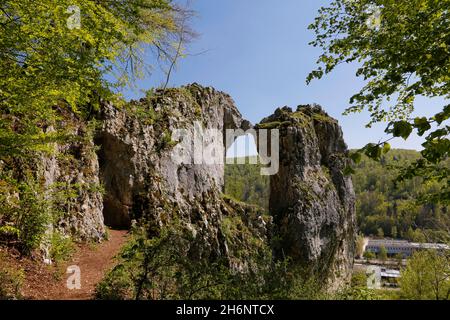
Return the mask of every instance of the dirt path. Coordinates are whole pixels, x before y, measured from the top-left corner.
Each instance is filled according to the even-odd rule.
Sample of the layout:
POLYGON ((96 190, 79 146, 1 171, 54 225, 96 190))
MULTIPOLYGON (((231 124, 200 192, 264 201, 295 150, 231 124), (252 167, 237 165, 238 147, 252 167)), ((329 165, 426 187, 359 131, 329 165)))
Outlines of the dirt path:
POLYGON ((122 231, 110 230, 109 235, 109 240, 97 245, 92 245, 86 244, 78 246, 75 254, 60 270, 51 272, 49 268, 45 266, 41 266, 35 270, 29 270, 26 281, 25 296, 34 299, 57 300, 85 300, 92 299, 93 297, 96 284, 101 281, 106 272, 114 265, 114 258, 120 251, 127 239, 127 231, 122 231), (80 268, 81 284, 81 288, 70 290, 67 287, 67 279, 72 275, 64 273, 69 266, 77 266, 80 268))

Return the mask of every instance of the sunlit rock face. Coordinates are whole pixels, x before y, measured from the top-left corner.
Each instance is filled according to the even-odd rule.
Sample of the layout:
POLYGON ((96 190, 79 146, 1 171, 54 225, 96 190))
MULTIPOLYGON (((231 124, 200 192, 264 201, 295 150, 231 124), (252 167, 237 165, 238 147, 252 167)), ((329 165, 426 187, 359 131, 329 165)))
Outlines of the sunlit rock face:
POLYGON ((279 172, 270 179, 270 212, 273 217, 277 235, 281 240, 281 246, 278 250, 278 254, 288 255, 308 272, 327 282, 332 290, 349 280, 353 263, 356 225, 355 210, 355 195, 350 177, 343 174, 347 161, 347 149, 341 129, 336 120, 331 118, 317 105, 299 106, 295 112, 287 107, 278 110, 271 116, 263 120, 257 127, 276 129, 280 130, 280 152, 279 157, 280 165, 279 172))
MULTIPOLYGON (((318 277, 334 289, 349 279, 354 254, 355 222, 355 198, 350 177, 344 176, 347 149, 338 123, 317 106, 301 106, 294 112, 288 108, 279 109, 253 129, 279 129, 279 170, 270 178, 270 212, 232 200, 222 194, 224 187, 224 156, 233 141, 226 137, 226 129, 240 129, 242 134, 253 126, 241 116, 230 96, 214 89, 193 84, 185 87, 153 92, 143 99, 126 103, 120 107, 105 102, 95 116, 97 125, 95 129, 74 115, 65 115, 62 126, 73 128, 76 141, 56 146, 64 157, 46 157, 36 160, 34 171, 50 187, 55 184, 76 186, 76 197, 60 207, 64 213, 54 227, 79 240, 100 241, 106 237, 105 226, 128 230, 136 220, 144 222, 150 236, 156 235, 162 226, 176 220, 192 232, 193 240, 188 251, 193 257, 210 259, 225 258, 233 270, 244 271, 252 267, 251 260, 264 250, 271 252, 272 247, 279 258, 291 257, 294 263, 318 277), (193 139, 185 141, 186 136, 193 139)), ((268 141, 270 151, 274 140, 268 141)))
POLYGON ((233 101, 228 95, 210 88, 205 88, 195 84, 179 89, 173 89, 166 93, 156 92, 154 97, 131 102, 127 108, 117 108, 109 104, 104 105, 100 118, 102 126, 96 138, 96 144, 100 146, 99 156, 102 180, 107 190, 105 197, 105 223, 115 226, 126 226, 140 215, 139 210, 134 210, 136 205, 142 206, 143 197, 152 193, 154 188, 162 188, 163 196, 183 207, 186 203, 213 191, 222 191, 224 184, 224 157, 226 148, 224 136, 226 129, 246 129, 251 125, 242 118, 233 101), (136 116, 136 108, 142 116, 136 116))
MULTIPOLYGON (((52 211, 55 220, 53 225, 49 225, 48 233, 58 230, 78 241, 103 241, 106 237, 103 215, 103 198, 99 176, 99 164, 93 140, 89 138, 93 130, 83 121, 75 116, 77 115, 66 113, 58 125, 72 134, 72 139, 64 143, 53 144, 54 152, 50 154, 44 153, 40 156, 30 159, 18 166, 19 160, 13 168, 19 180, 25 167, 32 172, 38 182, 43 184, 43 192, 47 198, 56 197, 52 202, 52 211)), ((41 246, 46 253, 49 249, 49 243, 45 243, 41 246)), ((45 237, 45 242, 49 242, 49 237, 45 237)), ((54 130, 52 127, 46 130, 54 130)))
MULTIPOLYGON (((131 102, 122 107, 105 103, 98 116, 99 125, 94 141, 98 149, 98 171, 93 163, 93 173, 98 172, 98 178, 105 190, 102 201, 93 212, 98 216, 98 211, 103 209, 105 225, 116 228, 129 228, 134 220, 146 219, 150 232, 177 218, 190 229, 195 237, 194 255, 207 258, 226 257, 234 269, 246 269, 246 260, 234 258, 234 253, 247 246, 247 252, 252 253, 251 238, 263 239, 267 246, 271 246, 269 239, 280 239, 275 251, 281 259, 287 255, 298 265, 327 284, 330 289, 336 289, 349 279, 353 261, 355 237, 355 197, 350 177, 343 175, 347 162, 347 148, 337 121, 331 118, 318 105, 300 106, 294 111, 287 107, 280 109, 257 125, 255 129, 279 129, 279 171, 270 178, 270 215, 263 215, 261 210, 223 199, 224 175, 223 157, 231 142, 225 138, 226 129, 242 129, 242 133, 253 126, 241 116, 230 95, 194 84, 185 87, 155 92, 147 98, 131 102), (234 234, 232 238, 223 232, 223 220, 242 220, 248 235, 234 234), (219 162, 204 163, 212 157, 211 149, 219 162), (208 138, 208 130, 219 132, 217 136, 208 138), (191 142, 182 141, 186 136, 190 136, 191 142), (202 144, 200 150, 195 147, 196 142, 202 144)), ((96 234, 84 231, 81 224, 80 233, 96 234)))
MULTIPOLYGON (((95 141, 99 147, 100 177, 106 191, 104 198, 104 213, 106 225, 117 228, 128 228, 134 220, 145 219, 151 232, 177 218, 190 229, 195 236, 197 244, 193 254, 199 257, 226 257, 231 259, 233 245, 227 244, 227 235, 223 234, 221 224, 223 219, 237 214, 242 215, 249 229, 255 231, 255 236, 266 239, 266 229, 261 227, 261 212, 254 208, 224 200, 222 193, 224 185, 224 163, 225 151, 229 146, 224 136, 227 129, 240 129, 244 131, 251 127, 250 123, 243 119, 229 95, 210 88, 206 88, 195 84, 162 92, 155 92, 154 96, 131 102, 124 108, 119 108, 109 104, 104 105, 99 116, 101 127, 97 134, 95 141)), ((234 266, 241 267, 237 261, 234 266)))

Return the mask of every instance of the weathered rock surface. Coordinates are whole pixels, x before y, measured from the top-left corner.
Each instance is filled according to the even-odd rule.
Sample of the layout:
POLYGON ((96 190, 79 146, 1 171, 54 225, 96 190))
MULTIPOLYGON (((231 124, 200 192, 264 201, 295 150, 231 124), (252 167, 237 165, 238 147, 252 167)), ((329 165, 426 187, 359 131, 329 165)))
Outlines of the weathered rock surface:
POLYGON ((347 150, 339 125, 317 106, 303 106, 295 112, 287 108, 280 109, 259 124, 259 128, 280 129, 280 171, 271 178, 270 215, 264 214, 261 209, 236 202, 223 196, 224 180, 223 156, 232 141, 225 141, 225 129, 249 129, 252 125, 242 117, 229 95, 194 84, 182 88, 157 91, 138 101, 132 101, 121 108, 105 103, 97 115, 98 129, 91 130, 80 120, 67 118, 67 123, 72 126, 78 141, 56 146, 63 157, 46 157, 37 160, 36 176, 41 176, 49 189, 58 186, 75 190, 75 195, 59 207, 66 213, 56 222, 56 227, 80 240, 100 241, 106 237, 105 226, 122 229, 129 229, 135 219, 145 221, 151 234, 172 220, 179 220, 191 231, 196 244, 193 254, 200 258, 226 258, 235 270, 246 270, 250 256, 259 250, 270 248, 270 238, 282 239, 278 252, 291 256, 297 264, 304 266, 336 287, 348 279, 353 260, 355 230, 354 195, 350 178, 343 175, 347 150), (192 145, 182 151, 184 162, 174 156, 182 142, 172 136, 180 129, 195 137, 196 130, 216 130, 220 135, 203 140, 200 154, 210 160, 216 157, 221 161, 209 163, 192 163, 199 155, 199 151, 192 145))
POLYGON ((326 279, 331 287, 337 287, 349 279, 353 261, 355 237, 355 197, 351 178, 343 175, 343 171, 347 164, 346 156, 347 150, 341 129, 336 121, 328 116, 319 105, 299 106, 296 112, 287 107, 277 109, 273 115, 263 120, 258 126, 262 128, 280 129, 280 168, 278 173, 270 178, 270 212, 274 219, 278 237, 282 239, 279 253, 289 255, 299 264, 322 279, 326 279))
MULTIPOLYGON (((223 158, 227 147, 223 135, 226 129, 247 129, 251 125, 241 115, 228 95, 210 88, 205 88, 195 84, 183 88, 170 90, 165 93, 157 92, 151 97, 130 103, 131 112, 125 108, 119 109, 111 105, 105 105, 100 116, 102 126, 96 138, 96 143, 101 147, 99 154, 102 181, 106 190, 104 201, 105 224, 114 227, 129 227, 132 220, 144 218, 156 229, 172 219, 179 218, 191 229, 196 238, 200 238, 201 248, 197 248, 197 254, 203 256, 227 256, 228 252, 225 236, 220 227, 224 216, 233 214, 226 203, 222 199, 221 193, 224 186, 224 169, 223 158), (214 144, 219 153, 221 162, 210 164, 197 164, 187 161, 181 163, 173 157, 177 143, 172 136, 175 130, 182 129, 191 135, 196 130, 196 126, 204 129, 216 129, 221 135, 214 140, 204 142, 214 144)), ((184 151, 192 162, 196 155, 194 147, 184 151)), ((256 211, 250 208, 242 208, 243 212, 256 211)), ((266 237, 264 229, 260 237, 266 237)))
MULTIPOLYGON (((9 158, 0 169, 15 180, 28 184, 35 194, 35 201, 45 201, 45 205, 41 203, 35 207, 42 207, 39 213, 45 215, 45 220, 48 220, 48 236, 56 229, 77 241, 101 241, 106 237, 106 233, 103 216, 103 196, 99 176, 99 167, 94 143, 90 134, 93 131, 73 114, 64 114, 58 126, 62 127, 71 134, 72 139, 65 142, 49 144, 48 149, 53 152, 42 153, 36 152, 35 157, 27 158, 9 158)), ((44 237, 41 248, 44 252, 44 256, 48 256, 50 237, 44 237)), ((54 127, 47 127, 48 132, 54 131, 54 127)), ((20 192, 15 195, 21 199, 20 192)))
MULTIPOLYGON (((251 125, 243 119, 229 96, 213 89, 192 85, 163 94, 158 93, 152 98, 132 103, 131 108, 143 108, 148 114, 142 118, 135 116, 136 110, 131 113, 106 105, 101 118, 103 125, 96 142, 101 146, 100 157, 101 174, 106 190, 104 215, 106 223, 113 226, 128 226, 132 220, 145 217, 151 221, 156 229, 175 215, 188 224, 203 245, 198 254, 205 256, 232 256, 228 249, 234 245, 223 232, 222 223, 224 218, 236 217, 242 220, 243 215, 237 215, 222 199, 220 194, 223 188, 223 164, 204 165, 178 163, 173 159, 171 133, 181 127, 188 132, 194 132, 196 122, 207 128, 223 132, 227 129, 248 129, 251 125)), ((345 155, 347 150, 339 124, 317 106, 301 106, 295 113, 288 108, 278 109, 275 114, 263 120, 259 128, 280 129, 280 171, 271 178, 270 213, 274 220, 273 237, 282 238, 280 249, 314 274, 336 287, 349 279, 353 261, 355 229, 355 199, 351 179, 342 173, 347 163, 345 155)), ((258 228, 257 221, 263 219, 261 214, 253 214, 254 219, 246 222, 254 236, 266 239, 268 227, 258 228)), ((188 158, 195 158, 195 149, 188 150, 188 158)), ((213 141, 226 148, 224 140, 213 141)), ((234 266, 242 268, 238 260, 234 266)), ((263 221, 262 226, 271 221, 263 221)))
POLYGON ((78 142, 65 144, 57 146, 58 150, 60 156, 46 157, 42 157, 42 170, 45 181, 45 185, 50 188, 63 190, 67 193, 72 193, 73 195, 65 195, 66 199, 60 208, 63 212, 57 221, 56 227, 70 235, 74 239, 80 241, 100 241, 104 240, 106 236, 106 232, 103 215, 103 195, 99 177, 99 165, 94 143, 92 138, 85 139, 90 129, 79 123, 74 134, 81 140, 78 142))
MULTIPOLYGON (((223 189, 223 164, 219 163, 210 165, 187 163, 177 163, 172 156, 172 151, 176 143, 171 137, 175 129, 182 129, 191 134, 196 123, 222 132, 226 129, 234 129, 246 124, 229 96, 209 88, 203 88, 197 85, 192 85, 181 89, 172 90, 164 95, 157 93, 152 99, 142 99, 131 103, 132 112, 124 108, 119 109, 107 104, 103 107, 101 116, 102 128, 96 138, 96 142, 101 148, 99 153, 103 183, 108 191, 105 200, 105 216, 107 224, 115 226, 128 226, 133 218, 137 218, 133 213, 133 206, 141 193, 151 193, 150 185, 156 185, 159 181, 164 183, 164 196, 181 204, 211 191, 223 189), (141 117, 135 116, 136 109, 140 109, 141 117)), ((187 150, 188 157, 193 163, 194 148, 187 150)), ((223 150, 223 139, 214 142, 223 150)))

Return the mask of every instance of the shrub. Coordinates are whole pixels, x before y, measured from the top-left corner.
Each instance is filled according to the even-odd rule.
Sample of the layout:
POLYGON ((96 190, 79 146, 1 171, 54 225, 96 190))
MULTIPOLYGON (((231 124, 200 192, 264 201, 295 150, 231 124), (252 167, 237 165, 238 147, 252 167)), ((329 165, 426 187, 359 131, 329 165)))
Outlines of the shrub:
POLYGON ((376 258, 376 256, 373 252, 367 251, 365 251, 363 255, 363 257, 367 259, 368 260, 372 260, 376 258))
POLYGON ((123 300, 127 298, 131 298, 133 295, 133 287, 132 278, 130 272, 131 270, 127 269, 123 264, 119 264, 107 274, 103 280, 96 286, 95 293, 96 299, 103 300, 123 300))
MULTIPOLYGON (((295 267, 288 261, 274 261, 269 247, 264 250, 259 249, 252 251, 248 251, 248 255, 245 259, 248 267, 238 271, 230 266, 228 259, 224 259, 198 256, 200 250, 190 229, 179 223, 174 223, 161 229, 156 236, 149 237, 144 228, 134 231, 134 235, 121 252, 117 266, 109 272, 96 288, 96 299, 186 299, 190 300, 217 299, 316 299, 324 297, 320 282, 310 277, 304 277, 305 273, 295 267)), ((228 229, 233 230, 238 226, 231 226, 236 221, 230 218, 226 221, 228 229)))
POLYGON ((54 231, 51 237, 51 241, 50 256, 52 260, 58 264, 59 263, 67 260, 73 253, 75 249, 74 245, 71 238, 64 235, 58 231, 54 231))
POLYGON ((26 254, 30 253, 39 246, 49 225, 51 225, 52 221, 51 207, 42 186, 33 179, 29 178, 24 182, 19 182, 13 179, 6 177, 2 180, 0 176, 2 193, 0 196, 0 220, 3 225, 1 226, 0 236, 8 241, 15 242, 22 253, 26 254))
POLYGON ((24 274, 23 270, 14 270, 9 267, 4 267, 0 266, 0 300, 8 300, 17 299, 21 298, 21 287, 23 283, 24 279, 24 274))
MULTIPOLYGON (((44 186, 43 183, 30 176, 26 176, 20 181, 12 178, 5 173, 0 176, 0 239, 7 243, 14 245, 23 254, 28 255, 40 246, 47 235, 47 232, 64 213, 62 209, 67 205, 68 201, 72 201, 77 198, 78 194, 79 185, 71 185, 64 183, 56 183, 50 186, 44 186)), ((70 249, 70 239, 64 239, 60 233, 54 233, 49 240, 55 247, 52 254, 59 260, 69 253, 70 249)))
POLYGON ((367 285, 367 276, 366 272, 362 271, 357 271, 353 273, 351 281, 351 286, 354 287, 366 287, 367 285))
POLYGON ((336 300, 381 300, 381 296, 376 292, 378 291, 371 289, 366 288, 368 287, 348 287, 341 290, 332 296, 331 299, 336 300))

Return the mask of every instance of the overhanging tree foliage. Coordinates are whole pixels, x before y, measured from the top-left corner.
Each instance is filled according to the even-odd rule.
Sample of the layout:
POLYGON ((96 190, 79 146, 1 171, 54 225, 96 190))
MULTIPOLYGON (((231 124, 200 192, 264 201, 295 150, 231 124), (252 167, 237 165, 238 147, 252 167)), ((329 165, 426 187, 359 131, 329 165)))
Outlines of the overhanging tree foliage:
MULTIPOLYGON (((151 48, 159 58, 167 59, 175 52, 180 34, 188 32, 183 22, 186 12, 176 7, 171 0, 66 0, 3 0, 0 5, 0 156, 16 155, 25 155, 31 150, 41 150, 45 144, 65 137, 64 130, 56 125, 62 110, 69 110, 80 116, 86 116, 97 107, 100 98, 112 99, 114 89, 130 83, 130 75, 141 75, 144 68, 144 54, 151 48), (116 77, 104 77, 113 73, 116 77)), ((187 39, 187 35, 182 35, 183 39, 187 39)))
MULTIPOLYGON (((443 188, 439 193, 428 195, 423 200, 450 203, 450 169, 442 164, 447 159, 450 148, 448 120, 450 116, 450 104, 444 103, 442 111, 430 118, 424 117, 411 117, 418 96, 431 98, 442 97, 444 101, 450 97, 450 0, 333 0, 329 6, 321 8, 318 16, 310 27, 316 34, 316 38, 311 44, 322 49, 323 53, 318 60, 319 67, 308 75, 308 83, 314 79, 318 79, 331 72, 341 63, 360 63, 356 75, 366 80, 366 85, 350 99, 351 106, 346 110, 346 114, 368 110, 371 115, 370 127, 373 123, 385 121, 390 122, 385 131, 393 137, 400 137, 406 140, 416 130, 417 135, 426 137, 422 158, 401 171, 399 181, 420 175, 426 180, 436 180, 442 182, 443 188)), ((360 161, 362 152, 377 161, 391 148, 387 140, 379 143, 372 143, 350 157, 356 162, 360 161)))

